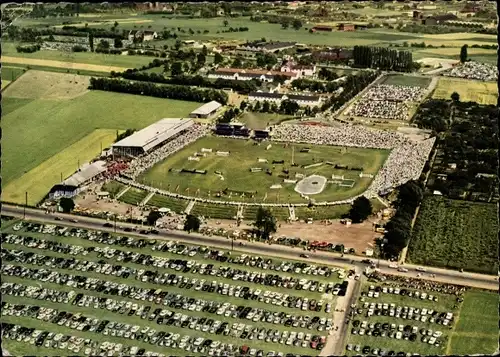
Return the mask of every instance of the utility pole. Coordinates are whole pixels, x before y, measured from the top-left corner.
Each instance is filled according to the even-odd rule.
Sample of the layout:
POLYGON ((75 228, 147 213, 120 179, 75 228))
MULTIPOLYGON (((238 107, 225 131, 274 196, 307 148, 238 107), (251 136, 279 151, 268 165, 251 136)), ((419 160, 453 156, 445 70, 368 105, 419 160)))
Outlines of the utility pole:
POLYGON ((27 218, 26 217, 26 208, 28 204, 28 193, 26 190, 25 195, 25 204, 23 210, 23 219, 27 218))
POLYGON ((114 216, 114 233, 116 233, 116 213, 114 216))

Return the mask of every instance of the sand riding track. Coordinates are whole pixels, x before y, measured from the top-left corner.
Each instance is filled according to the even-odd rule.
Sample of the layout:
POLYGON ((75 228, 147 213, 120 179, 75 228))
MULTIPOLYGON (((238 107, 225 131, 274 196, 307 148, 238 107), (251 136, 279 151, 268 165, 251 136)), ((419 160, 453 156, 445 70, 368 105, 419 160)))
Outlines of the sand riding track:
POLYGON ((28 58, 17 57, 3 56, 2 61, 6 63, 11 63, 28 65, 52 67, 91 71, 100 72, 109 72, 113 71, 120 72, 126 68, 121 67, 101 65, 97 65, 81 63, 75 63, 52 60, 48 60, 28 58))

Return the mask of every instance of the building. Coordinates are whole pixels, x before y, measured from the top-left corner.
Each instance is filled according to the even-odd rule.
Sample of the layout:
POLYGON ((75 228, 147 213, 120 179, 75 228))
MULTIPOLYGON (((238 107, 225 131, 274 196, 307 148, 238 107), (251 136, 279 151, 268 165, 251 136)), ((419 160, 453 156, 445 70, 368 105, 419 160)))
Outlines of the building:
POLYGON ((213 115, 217 112, 218 109, 222 107, 222 104, 221 104, 216 101, 212 101, 210 102, 205 104, 190 113, 189 117, 192 118, 207 118, 213 115))
POLYGON ((281 76, 286 78, 284 83, 287 83, 291 81, 300 77, 300 74, 291 72, 270 71, 264 70, 241 69, 229 68, 220 68, 215 71, 208 74, 208 78, 215 79, 221 78, 231 80, 250 80, 254 79, 263 81, 264 82, 272 82, 276 81, 276 76, 281 76))
POLYGON ((335 49, 330 49, 326 51, 317 51, 312 53, 312 56, 315 60, 320 61, 333 61, 348 60, 353 58, 352 50, 350 50, 339 48, 333 48, 335 49))
POLYGON ((272 93, 266 92, 262 92, 258 91, 249 93, 248 100, 252 102, 255 101, 274 103, 280 105, 282 101, 287 100, 294 101, 301 106, 317 106, 321 105, 322 101, 320 96, 311 95, 295 94, 272 93))
POLYGON ((444 24, 449 21, 457 20, 459 18, 458 17, 452 14, 442 14, 444 15, 439 15, 428 17, 422 21, 423 26, 424 25, 431 25, 429 26, 435 25, 444 24))
POLYGON ((414 10, 412 15, 413 19, 418 20, 424 19, 423 18, 423 13, 420 11, 414 10))
POLYGON ((235 122, 233 123, 222 123, 216 124, 215 130, 215 134, 219 135, 228 136, 232 136, 249 137, 251 132, 250 129, 246 128, 244 124, 235 122))
POLYGON ((317 25, 311 28, 313 32, 319 31, 328 32, 333 32, 334 28, 331 26, 321 25, 317 25))
POLYGON ((295 63, 289 61, 280 68, 281 72, 288 72, 295 73, 302 77, 303 76, 313 76, 316 71, 316 66, 314 65, 301 65, 293 64, 295 63))
POLYGON ((73 197, 83 190, 88 184, 97 179, 107 170, 106 161, 96 161, 93 163, 83 165, 77 172, 59 184, 53 186, 49 193, 49 199, 55 199, 63 197, 73 197))
POLYGON ((142 41, 150 41, 157 38, 158 37, 157 32, 153 31, 134 30, 130 30, 128 36, 128 40, 131 41, 137 40, 142 38, 142 41))
POLYGON ((159 121, 119 141, 112 146, 113 152, 114 155, 129 156, 136 157, 151 151, 174 138, 182 133, 194 124, 193 119, 167 118, 159 121))
POLYGON ((255 52, 259 52, 274 53, 295 47, 296 42, 268 42, 256 41, 254 42, 248 42, 238 47, 237 50, 250 51, 255 52))
POLYGON ((341 23, 343 24, 339 24, 338 29, 339 31, 343 31, 347 32, 351 31, 355 31, 355 29, 356 29, 354 24, 347 24, 341 23))

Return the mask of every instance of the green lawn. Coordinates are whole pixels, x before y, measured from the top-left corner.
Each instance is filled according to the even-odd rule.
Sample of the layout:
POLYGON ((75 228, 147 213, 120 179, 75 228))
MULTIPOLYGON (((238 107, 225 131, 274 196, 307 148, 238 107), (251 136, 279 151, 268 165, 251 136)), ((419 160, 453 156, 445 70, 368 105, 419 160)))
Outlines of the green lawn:
MULTIPOLYGON (((267 145, 254 145, 252 141, 214 137, 205 137, 190 145, 148 170, 139 177, 139 181, 181 194, 187 194, 224 200, 248 200, 254 202, 279 202, 306 203, 294 190, 295 184, 283 184, 282 170, 289 169, 290 178, 294 178, 296 172, 308 175, 317 174, 330 178, 332 174, 345 176, 357 182, 352 189, 328 183, 323 192, 313 196, 317 200, 339 200, 351 197, 365 191, 371 180, 366 178, 360 179, 357 171, 338 170, 328 165, 306 169, 290 166, 292 151, 291 147, 285 148, 283 144, 273 143, 270 150, 266 150, 267 145), (213 152, 198 161, 187 161, 188 157, 199 151, 203 148, 212 148, 213 152), (207 175, 174 172, 169 169, 178 170, 189 169, 207 170, 207 175), (216 156, 215 151, 230 151, 229 157, 216 156), (264 168, 263 172, 249 173, 252 167, 264 168), (285 160, 285 165, 273 165, 272 160, 285 160), (269 189, 274 184, 282 184, 282 189, 269 189), (258 163, 258 157, 267 159, 268 163, 258 163), (272 176, 265 173, 265 168, 274 171, 272 176), (220 199, 216 194, 227 189, 220 199), (220 172, 223 178, 216 174, 215 171, 220 172)), ((349 148, 347 153, 341 154, 341 148, 330 146, 295 145, 294 161, 299 165, 306 165, 323 161, 328 161, 353 167, 363 167, 365 173, 376 173, 387 157, 389 151, 353 148, 349 148), (311 151, 307 153, 299 152, 302 147, 310 147, 311 151)))
POLYGON ((12 66, 12 67, 7 65, 4 63, 2 63, 1 71, 1 77, 2 81, 6 80, 7 81, 14 81, 26 71, 26 69, 21 67, 12 66))
POLYGON ((471 271, 496 275, 498 271, 498 225, 497 206, 493 204, 468 202, 448 199, 442 197, 434 196, 424 199, 413 231, 408 253, 408 258, 411 263, 429 265, 457 269, 461 268, 471 271))
POLYGON ((111 198, 113 198, 127 186, 117 181, 111 181, 104 184, 101 189, 103 191, 109 192, 111 198))
POLYGON ((482 354, 489 355, 494 353, 498 348, 498 342, 499 334, 498 330, 499 322, 499 315, 498 311, 499 299, 498 293, 494 292, 476 291, 469 291, 465 295, 456 328, 452 336, 450 348, 447 354, 454 355, 459 355, 482 354))
POLYGON ((2 56, 28 58, 48 60, 53 60, 74 63, 81 63, 97 65, 113 66, 127 68, 138 68, 148 64, 157 57, 118 55, 111 55, 86 52, 67 52, 48 50, 42 50, 32 53, 23 53, 17 52, 16 47, 20 44, 18 43, 2 41, 2 56))
POLYGON ((196 203, 190 213, 199 216, 203 216, 207 218, 232 219, 236 216, 238 210, 237 206, 231 206, 212 204, 208 204, 196 203))
POLYGON ((130 204, 137 205, 145 198, 146 198, 149 193, 146 191, 137 189, 133 187, 132 187, 126 191, 119 199, 121 201, 130 204))
POLYGON ((175 199, 170 197, 156 194, 146 203, 150 206, 154 206, 159 208, 163 207, 168 208, 177 213, 183 213, 188 204, 188 201, 175 199))
POLYGON ((244 123, 249 128, 254 129, 261 130, 266 128, 271 125, 275 125, 287 120, 291 120, 295 118, 286 115, 278 114, 267 113, 249 112, 245 112, 242 116, 237 119, 240 122, 244 123))
POLYGON ((94 130, 99 128, 112 129, 142 128, 166 117, 183 117, 199 106, 199 103, 137 96, 133 95, 99 91, 91 92, 69 100, 20 99, 16 98, 8 98, 8 89, 2 99, 3 112, 2 119, 3 138, 2 143, 3 185, 17 178, 36 167, 67 147, 86 136, 94 130))
POLYGON ((415 86, 419 87, 424 88, 428 87, 432 79, 428 77, 421 77, 402 75, 387 75, 380 84, 389 85, 415 86))

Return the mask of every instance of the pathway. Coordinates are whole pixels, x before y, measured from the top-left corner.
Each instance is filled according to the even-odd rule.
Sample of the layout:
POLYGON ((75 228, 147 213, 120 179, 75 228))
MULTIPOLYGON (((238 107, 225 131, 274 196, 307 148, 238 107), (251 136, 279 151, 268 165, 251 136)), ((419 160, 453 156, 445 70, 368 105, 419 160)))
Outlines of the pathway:
POLYGON ((154 192, 150 192, 141 202, 139 205, 140 206, 145 206, 149 200, 153 197, 155 193, 154 192))
POLYGON ((115 196, 116 201, 117 200, 131 188, 131 186, 128 186, 120 192, 115 196))
POLYGON ((385 200, 378 195, 375 197, 386 207, 390 207, 390 204, 385 200))
POLYGON ((296 220, 295 212, 295 208, 292 206, 287 207, 289 208, 289 216, 291 222, 292 220, 292 222, 296 220))
POLYGON ((242 205, 240 205, 238 206, 237 215, 236 214, 237 218, 243 218, 243 212, 244 206, 242 205))
POLYGON ((190 202, 186 208, 184 212, 187 214, 191 214, 190 213, 193 208, 195 204, 195 201, 190 201, 190 202))

